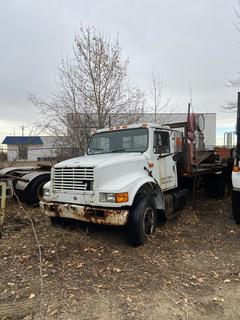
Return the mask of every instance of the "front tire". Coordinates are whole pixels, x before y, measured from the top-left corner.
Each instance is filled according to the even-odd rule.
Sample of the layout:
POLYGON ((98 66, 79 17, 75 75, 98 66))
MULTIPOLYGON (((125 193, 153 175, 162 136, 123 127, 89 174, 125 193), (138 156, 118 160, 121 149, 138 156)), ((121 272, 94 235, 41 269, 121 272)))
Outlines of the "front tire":
POLYGON ((240 224, 240 191, 233 190, 232 193, 232 209, 233 217, 236 223, 239 224, 240 224))
POLYGON ((61 226, 65 225, 64 224, 63 218, 54 216, 55 217, 50 217, 50 221, 51 225, 55 227, 61 226))
POLYGON ((154 232, 156 228, 157 220, 156 209, 154 199, 149 196, 145 194, 139 194, 135 197, 133 205, 130 210, 129 214, 128 227, 128 234, 130 242, 133 246, 138 246, 143 245, 149 236, 154 232))

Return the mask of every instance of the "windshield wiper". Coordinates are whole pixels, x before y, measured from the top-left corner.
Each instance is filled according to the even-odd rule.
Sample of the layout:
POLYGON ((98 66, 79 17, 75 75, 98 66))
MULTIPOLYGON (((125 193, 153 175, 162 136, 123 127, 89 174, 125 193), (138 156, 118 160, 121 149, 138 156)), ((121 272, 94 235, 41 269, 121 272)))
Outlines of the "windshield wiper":
POLYGON ((94 148, 93 146, 93 150, 101 151, 105 150, 102 148, 94 148))
POLYGON ((112 150, 111 153, 123 152, 127 150, 125 149, 115 149, 117 150, 112 150))

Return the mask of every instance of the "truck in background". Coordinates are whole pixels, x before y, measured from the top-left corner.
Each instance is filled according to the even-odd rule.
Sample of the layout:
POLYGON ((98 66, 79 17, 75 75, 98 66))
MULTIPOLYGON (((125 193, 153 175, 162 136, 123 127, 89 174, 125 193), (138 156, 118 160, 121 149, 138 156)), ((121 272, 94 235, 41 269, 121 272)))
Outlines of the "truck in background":
POLYGON ((19 197, 20 200, 30 205, 38 205, 39 201, 43 199, 43 188, 44 184, 50 180, 50 173, 52 165, 47 165, 46 164, 42 165, 29 167, 10 167, 4 168, 0 170, 0 180, 7 181, 9 186, 8 189, 19 197))
POLYGON ((168 125, 161 125, 148 123, 144 124, 125 125, 99 130, 91 136, 86 156, 76 158, 61 162, 53 166, 51 173, 51 179, 43 188, 43 199, 40 203, 41 210, 55 222, 61 218, 70 218, 93 223, 120 226, 127 225, 129 239, 134 246, 142 245, 155 230, 158 223, 172 218, 185 204, 188 189, 194 187, 196 179, 200 179, 207 193, 224 197, 228 164, 222 162, 213 150, 205 149, 203 132, 204 126, 204 117, 200 114, 189 114, 187 121, 168 125))
POLYGON ((236 130, 237 140, 234 158, 234 164, 232 174, 232 187, 233 185, 232 194, 232 210, 233 216, 237 224, 240 224, 240 92, 238 92, 237 111, 237 117, 236 130))

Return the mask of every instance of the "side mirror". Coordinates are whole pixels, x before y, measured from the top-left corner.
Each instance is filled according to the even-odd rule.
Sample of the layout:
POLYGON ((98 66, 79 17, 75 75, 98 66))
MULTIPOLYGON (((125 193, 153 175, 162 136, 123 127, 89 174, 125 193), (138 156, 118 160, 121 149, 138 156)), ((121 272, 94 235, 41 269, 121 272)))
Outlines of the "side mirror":
POLYGON ((172 159, 176 162, 178 162, 180 159, 180 154, 179 153, 175 153, 172 157, 172 159))

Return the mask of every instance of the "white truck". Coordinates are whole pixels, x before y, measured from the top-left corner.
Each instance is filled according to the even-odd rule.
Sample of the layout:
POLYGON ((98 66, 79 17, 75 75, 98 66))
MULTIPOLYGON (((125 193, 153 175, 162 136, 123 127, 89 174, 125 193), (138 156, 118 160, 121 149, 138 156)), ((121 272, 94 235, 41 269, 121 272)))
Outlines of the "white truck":
POLYGON ((70 218, 93 223, 120 226, 127 225, 129 238, 132 244, 136 246, 144 244, 145 240, 153 233, 158 222, 171 218, 176 211, 184 206, 187 192, 185 186, 193 185, 191 181, 201 176, 209 192, 212 186, 219 195, 223 194, 224 184, 224 167, 219 161, 212 150, 205 150, 203 140, 202 130, 204 126, 204 120, 203 115, 191 115, 186 122, 164 126, 153 124, 143 124, 125 125, 99 130, 92 135, 85 156, 64 161, 53 166, 51 173, 51 180, 43 188, 43 199, 40 203, 41 210, 54 221, 60 218, 70 218), (195 137, 198 133, 199 138, 197 144, 195 137))
POLYGON ((232 194, 232 208, 233 216, 237 224, 240 224, 240 92, 238 92, 237 114, 237 122, 236 127, 237 141, 234 160, 234 164, 232 174, 232 183, 233 187, 232 194))

